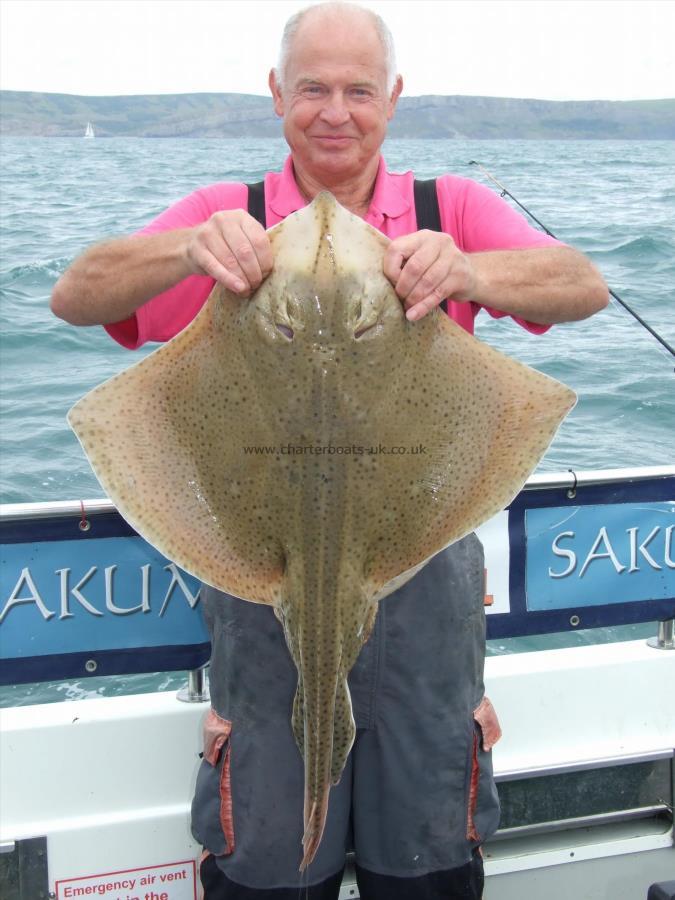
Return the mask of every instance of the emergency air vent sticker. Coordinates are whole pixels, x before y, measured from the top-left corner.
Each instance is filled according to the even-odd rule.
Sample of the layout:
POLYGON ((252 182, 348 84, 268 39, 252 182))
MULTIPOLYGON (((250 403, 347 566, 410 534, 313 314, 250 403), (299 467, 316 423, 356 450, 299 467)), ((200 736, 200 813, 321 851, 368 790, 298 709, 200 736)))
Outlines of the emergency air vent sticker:
POLYGON ((87 876, 63 880, 56 882, 56 900, 77 900, 90 897, 100 900, 196 900, 196 866, 194 861, 179 862, 87 876))

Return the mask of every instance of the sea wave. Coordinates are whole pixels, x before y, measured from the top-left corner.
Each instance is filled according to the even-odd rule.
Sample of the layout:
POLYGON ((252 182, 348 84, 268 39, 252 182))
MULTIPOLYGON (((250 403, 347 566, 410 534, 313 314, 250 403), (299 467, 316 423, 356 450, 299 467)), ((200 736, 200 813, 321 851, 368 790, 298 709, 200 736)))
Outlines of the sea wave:
POLYGON ((40 286, 45 285, 51 285, 65 270, 72 261, 72 257, 60 257, 52 259, 36 260, 13 266, 0 272, 0 286, 2 290, 16 289, 16 283, 40 286))
POLYGON ((633 268, 654 260, 664 260, 671 262, 675 253, 675 243, 667 238, 644 234, 621 242, 611 247, 596 251, 596 256, 608 258, 617 257, 628 260, 633 268))

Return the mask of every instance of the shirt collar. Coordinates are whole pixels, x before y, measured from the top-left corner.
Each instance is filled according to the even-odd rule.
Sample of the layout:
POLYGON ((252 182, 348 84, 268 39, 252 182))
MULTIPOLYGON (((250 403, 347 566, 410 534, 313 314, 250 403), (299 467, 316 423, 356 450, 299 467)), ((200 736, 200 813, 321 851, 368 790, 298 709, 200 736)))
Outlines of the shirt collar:
POLYGON ((381 155, 374 190, 367 218, 396 218, 407 212, 410 208, 411 204, 398 189, 397 180, 389 174, 383 157, 381 155))
MULTIPOLYGON (((372 221, 377 220, 382 221, 384 217, 395 218, 407 212, 410 208, 410 202, 401 194, 393 177, 388 173, 384 159, 380 157, 373 194, 366 219, 372 221)), ((300 192, 295 179, 291 154, 286 159, 280 176, 276 182, 268 202, 275 214, 282 218, 306 206, 307 202, 300 192)))
MULTIPOLYGON (((286 159, 280 176, 271 182, 272 192, 267 201, 270 207, 277 216, 283 218, 307 205, 306 201, 300 192, 295 179, 292 162, 292 157, 290 154, 286 159)), ((266 179, 266 191, 269 183, 266 179)))

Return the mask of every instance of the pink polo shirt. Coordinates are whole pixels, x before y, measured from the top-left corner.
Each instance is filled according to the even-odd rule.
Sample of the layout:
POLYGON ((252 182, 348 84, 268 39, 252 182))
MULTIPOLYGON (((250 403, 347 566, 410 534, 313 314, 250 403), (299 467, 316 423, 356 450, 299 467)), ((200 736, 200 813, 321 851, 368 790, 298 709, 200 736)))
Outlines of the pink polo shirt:
MULTIPOLYGON (((446 174, 436 181, 443 232, 451 235, 459 249, 468 253, 483 251, 533 248, 558 245, 557 241, 530 226, 525 219, 491 190, 469 179, 446 174)), ((167 341, 189 324, 199 311, 213 288, 214 280, 207 276, 193 275, 148 301, 126 320, 104 326, 109 334, 124 347, 134 349, 149 341, 167 341)), ((397 174, 388 172, 381 157, 371 203, 365 220, 391 239, 417 231, 413 189, 414 176, 412 172, 397 174)), ((198 190, 174 204, 138 233, 148 235, 199 225, 220 209, 247 209, 248 192, 245 185, 238 183, 218 183, 198 190)), ((266 220, 269 228, 306 205, 294 179, 292 161, 289 155, 281 173, 268 173, 265 178, 266 220)), ((474 319, 481 308, 477 303, 452 301, 447 304, 449 315, 470 333, 474 331, 474 319)), ((550 327, 513 318, 532 333, 543 333, 550 327)), ((491 316, 498 318, 508 314, 484 306, 491 316)))

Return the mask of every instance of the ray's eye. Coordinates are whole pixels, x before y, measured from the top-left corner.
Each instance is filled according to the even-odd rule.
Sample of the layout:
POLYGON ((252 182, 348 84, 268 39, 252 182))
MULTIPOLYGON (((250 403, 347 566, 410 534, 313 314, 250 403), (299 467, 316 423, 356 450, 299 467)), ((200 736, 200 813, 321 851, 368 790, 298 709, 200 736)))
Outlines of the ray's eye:
POLYGON ((290 340, 294 337, 294 333, 292 329, 286 325, 282 323, 276 323, 277 330, 285 337, 290 340))
POLYGON ((354 333, 354 337, 358 340, 365 334, 375 328, 378 323, 376 322, 365 327, 360 329, 354 333))

